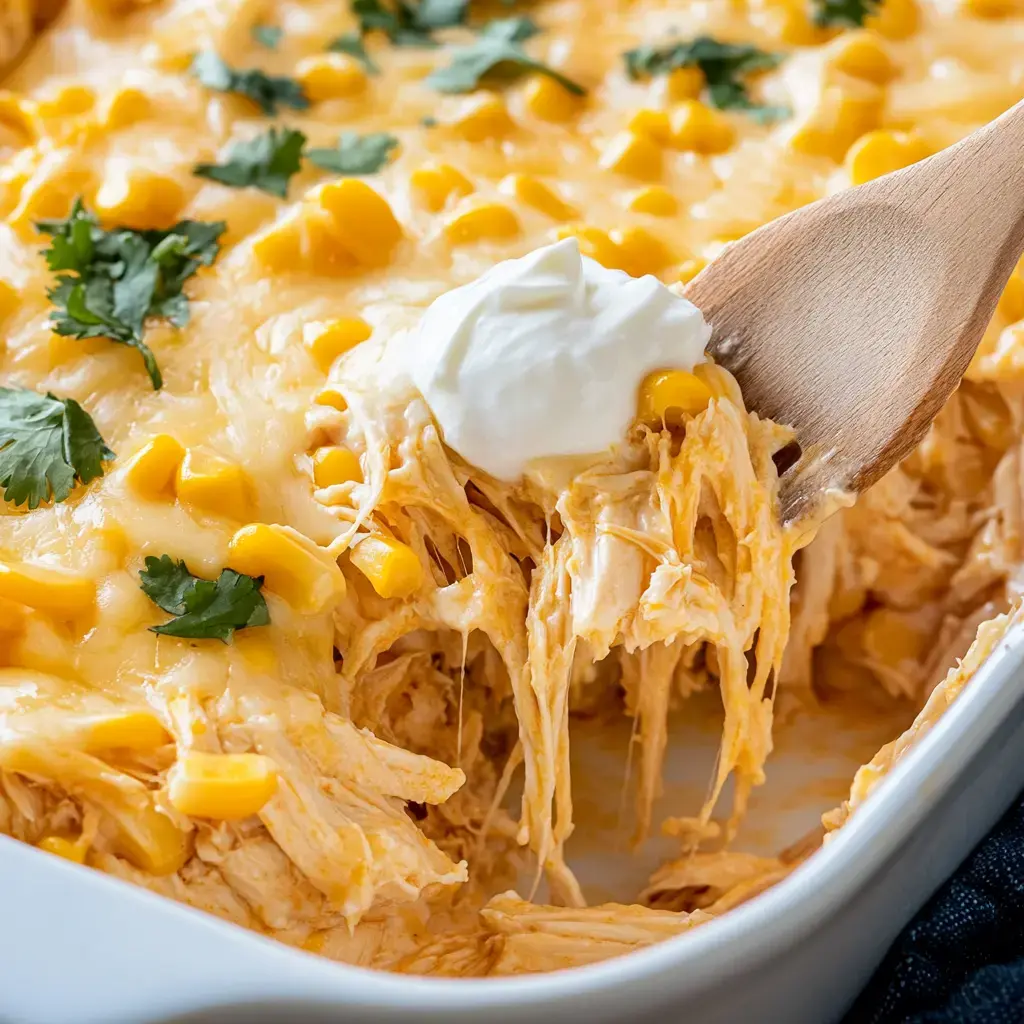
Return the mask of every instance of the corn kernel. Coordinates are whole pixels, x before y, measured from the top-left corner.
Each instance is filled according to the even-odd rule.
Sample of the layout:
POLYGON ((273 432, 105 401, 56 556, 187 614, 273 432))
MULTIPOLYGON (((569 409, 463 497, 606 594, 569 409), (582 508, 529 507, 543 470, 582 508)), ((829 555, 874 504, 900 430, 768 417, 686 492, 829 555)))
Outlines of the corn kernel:
POLYGON ((414 171, 410 177, 410 185, 425 206, 434 213, 441 210, 453 195, 459 197, 471 194, 474 190, 472 182, 457 169, 448 164, 427 164, 414 171))
POLYGON ((556 191, 539 179, 530 175, 516 174, 508 177, 502 184, 503 190, 510 192, 520 201, 555 220, 566 220, 576 215, 576 211, 560 197, 556 191))
POLYGON ((514 124, 508 112, 504 99, 499 95, 493 93, 481 92, 462 102, 454 114, 447 119, 447 123, 461 136, 468 141, 475 142, 504 137, 513 130, 514 124))
POLYGON ((560 240, 569 237, 575 237, 578 241, 581 253, 593 259, 606 268, 615 268, 620 265, 622 257, 618 246, 604 230, 584 224, 578 224, 559 228, 555 237, 560 240))
POLYGON ((705 76, 698 67, 690 66, 673 69, 666 77, 666 90, 667 98, 672 102, 677 102, 688 99, 698 99, 705 85, 705 76))
POLYGON ((244 521, 251 515, 251 487, 245 471, 237 464, 213 455, 198 453, 190 448, 177 471, 176 488, 179 501, 211 514, 244 521))
POLYGON ((370 535, 355 544, 350 552, 351 563, 367 578, 379 596, 388 599, 402 599, 411 596, 422 584, 424 577, 423 567, 413 550, 406 544, 386 537, 370 535))
POLYGON ((653 180, 661 176, 663 160, 662 150, 658 143, 646 135, 638 135, 629 130, 616 135, 607 145, 600 158, 600 166, 627 176, 643 180, 653 180))
POLYGON ((531 78, 527 83, 524 91, 526 107, 537 118, 548 122, 561 123, 569 120, 579 113, 583 105, 583 98, 572 93, 555 80, 547 76, 538 75, 531 78))
POLYGON ((318 193, 319 204, 333 219, 340 244, 360 263, 369 266, 381 266, 387 263, 394 248, 402 238, 402 230, 386 199, 363 181, 353 178, 346 178, 321 187, 318 193))
POLYGON ((22 562, 0 562, 0 597, 55 616, 71 618, 88 613, 94 608, 96 597, 95 583, 89 579, 40 565, 22 562))
POLYGON ((810 6, 803 0, 768 0, 767 6, 772 32, 783 42, 790 45, 803 46, 819 45, 828 40, 835 32, 815 24, 810 16, 810 6))
POLYGON ((632 276, 637 277, 657 273, 672 261, 672 255, 663 242, 643 227, 632 227, 613 233, 613 237, 618 245, 620 253, 619 266, 632 276))
POLYGON ((1001 295, 997 308, 999 314, 1008 322, 1015 322, 1024 318, 1024 279, 1019 272, 1015 272, 1008 280, 1001 295))
POLYGON ((672 113, 670 142, 675 148, 706 154, 715 154, 724 152, 732 146, 734 138, 733 128, 724 114, 696 100, 683 101, 672 113))
POLYGON ((114 93, 106 107, 103 116, 103 122, 107 128, 116 129, 126 127, 144 120, 152 113, 152 104, 148 95, 140 89, 133 87, 125 87, 114 93))
POLYGON ((244 527, 235 534, 229 544, 228 567, 245 574, 265 577, 265 584, 268 590, 279 595, 300 612, 316 614, 345 594, 344 578, 335 563, 315 554, 291 533, 280 526, 255 523, 244 527))
POLYGON ((658 371, 648 375, 641 385, 638 403, 638 418, 652 427, 660 427, 664 424, 678 426, 683 415, 695 416, 705 410, 713 395, 707 385, 691 372, 677 371, 658 371))
POLYGON ((30 100, 13 92, 5 90, 0 92, 0 124, 9 128, 27 143, 38 139, 43 130, 40 122, 37 105, 30 100))
POLYGON ((162 174, 138 168, 123 167, 115 164, 108 172, 96 194, 95 207, 100 217, 108 223, 142 230, 164 228, 175 222, 185 201, 185 191, 177 181, 162 174))
POLYGON ((91 111, 96 101, 96 93, 90 88, 83 85, 71 85, 63 88, 52 98, 40 101, 37 108, 41 117, 71 117, 84 114, 91 111))
POLYGON ((17 291, 14 287, 4 280, 0 279, 0 321, 4 320, 8 317, 18 308, 19 302, 19 296, 17 291))
POLYGON ((677 213, 679 208, 678 200, 670 191, 660 185, 652 185, 644 188, 634 193, 629 201, 628 208, 632 211, 658 216, 671 216, 677 213))
POLYGON ((888 81, 895 72, 891 59, 875 34, 867 31, 859 31, 845 34, 839 42, 830 61, 830 66, 843 73, 881 85, 888 81))
POLYGON ((303 265, 302 240, 298 225, 293 218, 273 226, 252 242, 252 254, 263 266, 272 271, 281 273, 294 272, 303 265))
POLYGON ((969 15, 982 18, 1001 18, 1022 13, 1022 8, 1020 0, 961 0, 961 8, 969 15))
POLYGON ((446 222, 445 233, 449 241, 454 245, 469 244, 487 241, 499 241, 513 238, 519 233, 520 227, 518 219, 513 211, 503 204, 494 202, 471 203, 456 209, 446 222))
POLYGON ((899 132, 884 130, 870 131, 856 141, 849 150, 846 157, 846 165, 852 184, 859 185, 912 164, 929 156, 928 146, 918 137, 899 132))
POLYGON ((699 257, 694 257, 684 261, 679 265, 677 278, 679 282, 684 284, 688 283, 696 277, 706 266, 706 260, 699 257))
POLYGON ((151 500, 168 500, 173 496, 176 475, 186 453, 184 447, 170 435, 162 434, 156 436, 134 455, 125 468, 124 477, 131 489, 141 496, 151 500))
POLYGON ((666 110, 642 109, 635 112, 631 117, 628 123, 628 129, 636 135, 645 136, 664 146, 669 143, 671 135, 671 126, 669 114, 666 110))
POLYGON ((83 864, 89 848, 88 844, 80 840, 74 841, 58 836, 46 836, 37 843, 37 848, 43 851, 57 856, 74 863, 83 864))
POLYGON ((142 751, 152 751, 170 742, 171 737, 157 717, 150 711, 127 711, 118 714, 96 717, 83 723, 81 738, 82 749, 88 752, 122 749, 142 751))
POLYGON ((884 91, 874 84, 857 79, 850 79, 845 83, 826 86, 818 104, 807 120, 793 135, 790 143, 797 151, 816 156, 827 156, 838 162, 842 160, 850 146, 860 137, 878 126, 884 99, 884 91))
POLYGON ((327 446, 317 449, 313 459, 313 474, 316 487, 324 488, 350 482, 362 482, 363 474, 358 457, 350 449, 339 446, 327 446))
POLYGON ((327 322, 316 322, 303 325, 303 343, 321 370, 326 374, 337 358, 371 336, 373 330, 363 319, 356 317, 346 317, 327 322))
POLYGON ((356 60, 344 54, 338 53, 325 53, 303 59, 296 67, 295 76, 302 85, 308 99, 315 103, 353 96, 363 91, 366 85, 366 73, 356 60))
POLYGON ((257 754, 217 754, 189 751, 180 757, 168 774, 168 798, 174 808, 185 815, 222 820, 237 820, 257 814, 277 791, 277 767, 270 758, 257 754))
POLYGON ((328 388, 318 393, 314 399, 314 404, 322 405, 333 408, 340 412, 345 412, 348 408, 347 402, 343 395, 337 390, 328 388))
POLYGON ((115 843, 119 852, 138 868, 155 875, 162 876, 174 874, 185 864, 190 852, 190 841, 188 835, 181 831, 168 816, 148 801, 144 804, 133 806, 131 816, 123 816, 113 823, 117 828, 115 843))
POLYGON ((863 25, 867 29, 876 31, 888 38, 899 40, 905 39, 916 31, 919 21, 919 13, 915 0, 885 0, 878 7, 876 13, 865 18, 863 25))

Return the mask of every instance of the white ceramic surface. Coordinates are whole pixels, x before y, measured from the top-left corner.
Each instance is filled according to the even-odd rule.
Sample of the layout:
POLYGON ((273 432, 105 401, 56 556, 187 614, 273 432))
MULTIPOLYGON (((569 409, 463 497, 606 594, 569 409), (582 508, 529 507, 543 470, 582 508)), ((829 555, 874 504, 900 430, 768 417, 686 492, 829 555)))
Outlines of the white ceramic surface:
POLYGON ((839 1019, 897 932, 1001 815, 1024 783, 1024 629, 1006 639, 934 730, 831 843, 779 885, 724 917, 679 938, 617 960, 558 974, 500 980, 459 981, 403 978, 333 964, 293 950, 94 872, 0 838, 0 1021, 9 1024, 137 1024, 185 1018, 205 1022, 323 1022, 524 1024, 538 1020, 599 1022, 684 1020, 691 1024, 826 1024, 839 1019))

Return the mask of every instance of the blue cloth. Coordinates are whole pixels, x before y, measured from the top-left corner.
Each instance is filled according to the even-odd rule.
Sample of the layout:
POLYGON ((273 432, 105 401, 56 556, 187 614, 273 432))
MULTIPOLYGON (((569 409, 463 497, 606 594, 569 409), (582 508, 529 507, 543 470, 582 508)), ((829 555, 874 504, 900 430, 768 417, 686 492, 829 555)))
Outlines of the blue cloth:
POLYGON ((903 931, 849 1013, 845 1024, 1019 1024, 1024 1021, 1024 800, 1023 796, 903 931))

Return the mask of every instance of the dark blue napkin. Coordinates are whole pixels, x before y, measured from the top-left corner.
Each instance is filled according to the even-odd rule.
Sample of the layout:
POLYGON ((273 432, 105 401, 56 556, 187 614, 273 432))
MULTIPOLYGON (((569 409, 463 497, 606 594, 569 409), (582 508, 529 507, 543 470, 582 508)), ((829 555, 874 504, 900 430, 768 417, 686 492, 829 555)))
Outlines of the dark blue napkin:
POLYGON ((846 1018, 845 1024, 1018 1024, 1024 1020, 1024 800, 1023 796, 899 936, 846 1018))

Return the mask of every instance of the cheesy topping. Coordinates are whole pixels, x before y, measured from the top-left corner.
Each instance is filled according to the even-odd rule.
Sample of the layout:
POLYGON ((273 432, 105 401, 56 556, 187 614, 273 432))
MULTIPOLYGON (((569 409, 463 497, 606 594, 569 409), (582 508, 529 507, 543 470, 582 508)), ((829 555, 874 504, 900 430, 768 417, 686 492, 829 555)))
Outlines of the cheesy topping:
POLYGON ((772 708, 852 692, 866 703, 888 696, 924 707, 915 726, 862 770, 837 826, 962 688, 1008 619, 985 625, 973 656, 928 700, 930 690, 983 624, 1016 603, 1020 575, 1024 281, 1015 273, 965 381, 916 453, 812 541, 778 526, 774 459, 790 433, 749 413, 731 376, 711 364, 663 366, 641 385, 634 420, 613 449, 506 482, 444 446, 428 403, 391 348, 433 301, 500 262, 567 238, 603 267, 684 284, 725 245, 773 217, 916 160, 955 141, 1024 96, 1024 13, 1017 0, 895 0, 838 6, 822 0, 713 0, 700 4, 550 0, 521 13, 485 4, 349 5, 331 0, 70 0, 65 4, 15 0, 0 16, 0 540, 0 831, 329 957, 396 970, 469 976, 543 970, 599 960, 689 930, 775 882, 815 848, 817 837, 768 859, 729 851, 727 844, 771 748, 772 708), (707 800, 665 823, 684 847, 628 905, 587 907, 564 848, 574 823, 568 725, 573 712, 633 715, 638 739, 637 839, 652 826, 671 706, 709 686, 722 693, 722 750, 707 800), (544 871, 551 907, 517 896, 517 846, 527 847, 526 896, 544 871), (712 818, 732 775, 732 811, 712 818), (522 782, 522 810, 509 811, 508 791, 522 782))

